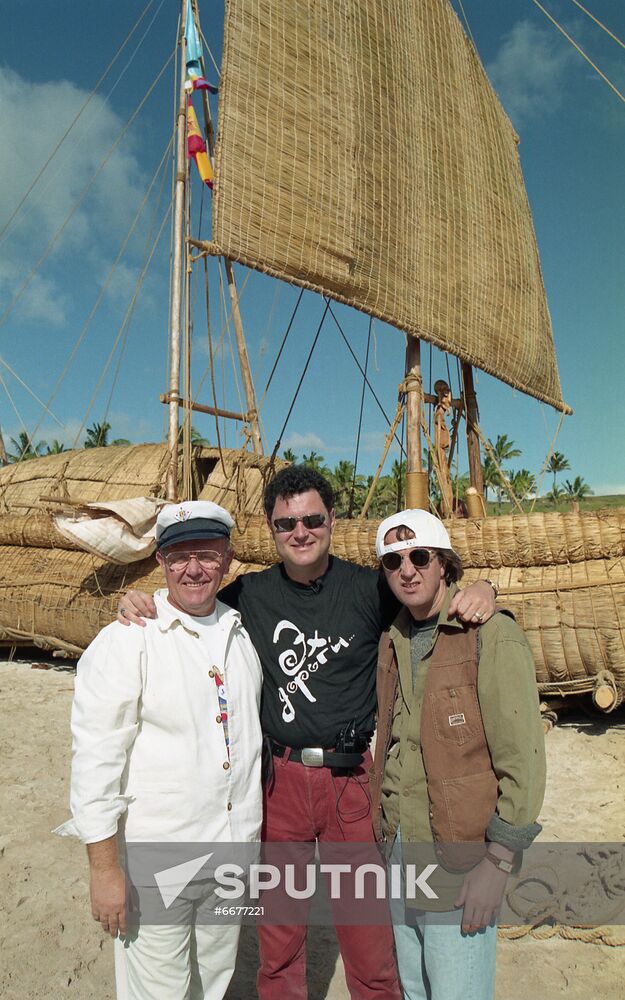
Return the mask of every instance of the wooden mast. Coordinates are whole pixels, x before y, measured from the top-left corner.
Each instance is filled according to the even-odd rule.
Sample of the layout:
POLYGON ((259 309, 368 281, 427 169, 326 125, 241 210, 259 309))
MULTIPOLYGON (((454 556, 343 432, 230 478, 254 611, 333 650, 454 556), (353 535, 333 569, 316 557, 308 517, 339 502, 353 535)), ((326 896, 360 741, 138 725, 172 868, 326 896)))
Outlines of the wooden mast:
POLYGON ((469 363, 462 362, 462 373, 464 388, 464 395, 466 410, 466 426, 470 489, 467 493, 467 509, 470 517, 484 517, 486 513, 484 498, 484 487, 479 435, 477 430, 479 419, 477 400, 474 385, 472 367, 469 363))
POLYGON ((174 204, 172 281, 170 328, 169 424, 168 435, 169 461, 167 470, 166 493, 168 500, 177 500, 178 466, 178 448, 179 426, 181 312, 184 253, 183 234, 188 163, 186 153, 187 111, 185 44, 184 36, 186 4, 181 0, 180 75, 180 93, 176 132, 176 170, 174 204))
MULTIPOLYGON (((232 311, 233 322, 235 331, 240 368, 247 405, 247 416, 253 448, 256 454, 263 455, 263 450, 255 392, 247 348, 240 311, 238 293, 231 260, 225 257, 224 261, 232 311)), ((214 131, 210 107, 206 90, 202 90, 202 103, 204 116, 205 132, 211 164, 214 160, 214 131)), ((193 14, 197 31, 200 37, 199 17, 197 7, 197 0, 192 0, 193 14)), ((204 61, 202 57, 202 70, 205 74, 204 61)))
POLYGON ((421 423, 423 394, 420 357, 420 340, 408 333, 406 351, 406 409, 407 425, 406 446, 407 456, 406 501, 408 508, 429 509, 428 476, 423 470, 421 444, 421 423))

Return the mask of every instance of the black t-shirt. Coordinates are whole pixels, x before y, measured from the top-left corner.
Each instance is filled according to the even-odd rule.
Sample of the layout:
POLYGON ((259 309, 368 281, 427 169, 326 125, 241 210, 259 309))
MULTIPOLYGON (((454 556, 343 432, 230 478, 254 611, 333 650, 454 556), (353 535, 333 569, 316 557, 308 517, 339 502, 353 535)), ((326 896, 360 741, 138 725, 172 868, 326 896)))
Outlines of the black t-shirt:
POLYGON ((261 712, 263 731, 279 743, 296 748, 307 746, 334 747, 337 733, 352 719, 361 727, 374 715, 376 706, 375 679, 379 637, 395 617, 399 606, 380 574, 373 570, 332 557, 327 572, 311 584, 300 584, 289 579, 281 563, 261 572, 242 575, 219 593, 220 600, 239 611, 261 660, 264 678, 261 712))

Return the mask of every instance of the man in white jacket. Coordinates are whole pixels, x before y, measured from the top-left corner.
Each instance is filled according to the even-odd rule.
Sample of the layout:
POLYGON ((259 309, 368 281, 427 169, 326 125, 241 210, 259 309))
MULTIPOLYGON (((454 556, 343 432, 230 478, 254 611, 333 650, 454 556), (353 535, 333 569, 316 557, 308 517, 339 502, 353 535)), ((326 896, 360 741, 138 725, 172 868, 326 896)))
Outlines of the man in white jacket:
POLYGON ((167 589, 155 595, 159 616, 143 629, 127 629, 115 622, 101 631, 79 661, 72 717, 73 751, 71 794, 72 819, 56 832, 78 836, 87 846, 90 867, 92 915, 114 938, 118 997, 140 1000, 166 1000, 187 997, 221 1000, 234 971, 239 925, 192 925, 184 919, 171 926, 142 925, 127 935, 126 882, 119 849, 132 842, 253 842, 259 840, 262 814, 260 771, 261 741, 259 710, 262 675, 259 660, 238 613, 215 599, 231 560, 230 531, 234 523, 227 511, 212 502, 198 501, 164 507, 156 525, 157 558, 165 574, 167 589))

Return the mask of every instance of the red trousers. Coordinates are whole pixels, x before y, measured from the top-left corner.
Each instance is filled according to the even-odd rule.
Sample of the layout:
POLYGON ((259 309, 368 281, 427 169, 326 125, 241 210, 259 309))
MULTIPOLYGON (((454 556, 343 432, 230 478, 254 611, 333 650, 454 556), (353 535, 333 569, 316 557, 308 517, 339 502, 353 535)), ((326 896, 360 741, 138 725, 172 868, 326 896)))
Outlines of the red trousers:
MULTIPOLYGON (((330 768, 314 768, 274 756, 274 781, 265 788, 263 840, 271 842, 344 843, 373 843, 371 812, 367 774, 372 760, 367 752, 362 767, 348 775, 333 774, 330 768)), ((347 984, 352 1000, 401 1000, 394 953, 393 934, 387 908, 383 902, 380 911, 386 920, 383 924, 350 926, 336 923, 336 932, 345 970, 347 984)), ((258 924, 260 967, 257 978, 259 1000, 307 1000, 306 965, 306 924, 290 925, 258 924)))

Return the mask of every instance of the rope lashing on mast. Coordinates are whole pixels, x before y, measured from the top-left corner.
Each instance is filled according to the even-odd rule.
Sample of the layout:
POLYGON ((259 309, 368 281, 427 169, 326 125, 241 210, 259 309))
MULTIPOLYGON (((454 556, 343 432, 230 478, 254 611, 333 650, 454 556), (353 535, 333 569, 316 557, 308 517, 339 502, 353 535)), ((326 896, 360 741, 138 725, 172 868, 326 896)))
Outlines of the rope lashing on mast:
POLYGON ((355 491, 357 475, 357 468, 361 435, 363 416, 366 385, 366 378, 368 367, 369 355, 373 323, 373 319, 370 315, 369 320, 367 343, 361 396, 360 407, 354 463, 354 468, 350 493, 348 512, 348 518, 352 518, 354 503, 355 491))
POLYGON ((329 299, 325 299, 325 308, 306 361, 293 398, 286 417, 279 435, 274 446, 270 459, 270 463, 274 462, 276 456, 289 420, 294 407, 315 349, 328 312, 330 308, 330 304, 329 299))
POLYGON ((568 33, 544 7, 538 0, 531 0, 567 40, 604 81, 621 101, 625 104, 625 96, 611 81, 590 58, 568 33))

